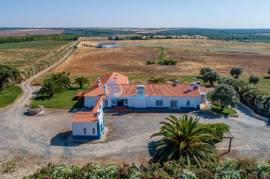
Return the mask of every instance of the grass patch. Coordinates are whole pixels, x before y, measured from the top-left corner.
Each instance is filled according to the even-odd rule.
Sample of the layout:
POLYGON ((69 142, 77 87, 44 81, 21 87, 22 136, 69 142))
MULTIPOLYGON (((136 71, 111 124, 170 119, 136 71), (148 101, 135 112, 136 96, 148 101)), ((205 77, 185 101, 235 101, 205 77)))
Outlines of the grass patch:
POLYGON ((211 110, 214 112, 221 114, 223 114, 223 115, 228 117, 229 116, 233 116, 237 115, 237 111, 231 108, 225 108, 222 110, 221 111, 221 107, 215 104, 211 104, 211 110))
MULTIPOLYGON (((266 95, 270 95, 270 77, 268 76, 257 76, 261 79, 260 80, 256 85, 253 86, 256 86, 258 90, 266 94, 266 95)), ((244 75, 240 77, 240 79, 245 81, 247 82, 249 81, 249 77, 248 75, 244 75)))
POLYGON ((9 87, 4 89, 5 90, 0 91, 0 107, 4 107, 9 105, 9 104, 13 103, 22 92, 22 89, 18 86, 13 86, 9 87))
POLYGON ((55 93, 53 97, 49 99, 34 99, 31 104, 31 106, 36 106, 41 105, 45 107, 46 108, 52 108, 67 109, 73 107, 76 103, 78 101, 74 100, 71 99, 73 99, 75 94, 82 89, 70 89, 68 90, 62 90, 61 92, 55 93))

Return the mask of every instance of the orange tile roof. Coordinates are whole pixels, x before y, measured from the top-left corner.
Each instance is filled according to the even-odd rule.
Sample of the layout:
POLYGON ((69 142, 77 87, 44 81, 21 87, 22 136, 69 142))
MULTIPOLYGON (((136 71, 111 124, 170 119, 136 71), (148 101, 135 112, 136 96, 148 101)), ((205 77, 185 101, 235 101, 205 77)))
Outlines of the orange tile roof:
POLYGON ((97 112, 99 107, 101 103, 104 99, 106 97, 102 96, 97 100, 97 101, 95 105, 91 111, 87 112, 78 112, 74 113, 72 118, 72 122, 95 122, 97 119, 97 112))
POLYGON ((128 84, 129 81, 127 76, 121 74, 119 73, 113 72, 105 75, 97 79, 95 83, 91 86, 90 87, 86 92, 84 92, 83 96, 98 96, 104 94, 104 90, 103 87, 98 87, 98 79, 100 80, 101 85, 107 84, 110 83, 111 80, 113 80, 114 84, 128 84))
MULTIPOLYGON (((145 96, 200 96, 200 92, 198 88, 197 88, 193 90, 189 90, 189 84, 183 83, 175 86, 174 86, 171 84, 145 84, 144 86, 145 92, 145 96)), ((135 96, 136 94, 136 85, 134 84, 130 85, 117 85, 119 86, 118 91, 114 92, 114 93, 115 95, 120 97, 135 96)), ((113 94, 112 95, 113 92, 111 92, 112 96, 113 94)), ((111 90, 111 88, 108 89, 111 90)))

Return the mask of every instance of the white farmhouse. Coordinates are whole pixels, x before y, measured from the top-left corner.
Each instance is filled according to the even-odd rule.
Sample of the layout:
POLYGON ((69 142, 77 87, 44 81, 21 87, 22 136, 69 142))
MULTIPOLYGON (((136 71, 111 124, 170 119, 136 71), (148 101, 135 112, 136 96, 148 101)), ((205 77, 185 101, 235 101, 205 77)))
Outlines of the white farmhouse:
POLYGON ((104 131, 103 108, 112 108, 119 107, 123 108, 155 110, 159 109, 166 110, 189 110, 200 109, 200 106, 203 101, 205 93, 201 91, 199 83, 195 81, 189 84, 185 83, 174 83, 152 84, 130 84, 127 76, 114 72, 97 79, 95 83, 87 90, 79 95, 84 98, 84 105, 86 108, 93 109, 88 112, 78 112, 74 114, 72 124, 73 136, 82 137, 87 137, 100 138, 104 131))

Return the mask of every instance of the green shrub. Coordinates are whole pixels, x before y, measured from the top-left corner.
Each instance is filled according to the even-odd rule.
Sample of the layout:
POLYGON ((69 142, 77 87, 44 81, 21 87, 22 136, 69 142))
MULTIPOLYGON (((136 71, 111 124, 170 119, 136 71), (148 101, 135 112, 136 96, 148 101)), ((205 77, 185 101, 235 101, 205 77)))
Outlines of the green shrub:
POLYGON ((226 158, 223 163, 224 164, 219 165, 216 169, 216 173, 215 176, 216 178, 225 179, 241 179, 240 170, 237 169, 237 162, 235 160, 226 158))
POLYGON ((155 64, 155 61, 151 60, 147 60, 146 65, 150 65, 155 64))
POLYGON ((246 178, 244 177, 252 178, 256 178, 257 176, 256 170, 257 168, 257 164, 256 160, 252 159, 245 159, 243 160, 239 160, 237 166, 238 164, 238 169, 240 170, 241 178, 246 178))
POLYGON ((257 164, 257 168, 256 171, 257 169, 257 174, 259 179, 262 179, 270 177, 270 164, 265 162, 260 162, 257 164))
POLYGON ((211 130, 212 130, 213 134, 214 135, 216 139, 215 141, 216 143, 221 142, 223 138, 223 134, 227 132, 229 132, 229 125, 228 125, 224 123, 212 123, 207 124, 201 124, 204 125, 211 130))
POLYGON ((246 179, 250 178, 259 179, 265 179, 270 177, 270 164, 265 162, 260 162, 253 160, 249 159, 243 160, 235 160, 226 158, 222 161, 211 162, 204 165, 200 167, 193 165, 189 167, 179 161, 172 161, 166 162, 162 164, 149 162, 141 165, 139 168, 134 165, 130 165, 126 164, 120 166, 115 164, 103 165, 95 163, 90 163, 81 168, 71 165, 66 165, 62 164, 58 165, 51 164, 38 170, 37 172, 30 176, 23 178, 28 179, 55 179, 76 178, 81 179, 85 178, 97 179, 101 178, 108 179, 116 179, 120 178, 127 179, 137 179, 141 178, 145 179, 152 178, 159 178, 174 179, 176 178, 185 179, 239 179, 241 178, 246 179))
POLYGON ((161 83, 165 82, 165 78, 160 76, 161 77, 151 77, 149 80, 150 83, 161 83))
POLYGON ((104 178, 117 179, 118 177, 119 172, 119 168, 118 166, 114 164, 106 165, 100 165, 96 163, 89 163, 81 169, 82 176, 84 176, 86 178, 90 178, 95 179, 104 178))

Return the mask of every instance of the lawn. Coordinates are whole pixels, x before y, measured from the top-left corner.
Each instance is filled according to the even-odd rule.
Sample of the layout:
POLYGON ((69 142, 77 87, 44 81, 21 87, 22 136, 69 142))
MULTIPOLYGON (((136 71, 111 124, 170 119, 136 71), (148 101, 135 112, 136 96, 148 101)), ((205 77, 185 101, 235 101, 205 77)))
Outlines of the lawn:
POLYGON ((223 116, 233 116, 237 115, 237 111, 231 108, 227 108, 227 107, 223 109, 223 110, 222 112, 221 107, 215 104, 211 104, 211 109, 214 113, 215 112, 225 115, 223 116))
POLYGON ((4 107, 14 102, 17 98, 22 92, 21 88, 18 86, 12 86, 10 87, 3 89, 5 90, 0 91, 0 107, 4 107))
POLYGON ((68 90, 64 90, 55 94, 54 95, 52 98, 48 99, 35 99, 33 100, 31 105, 34 106, 42 105, 43 106, 46 108, 54 108, 65 109, 73 107, 76 103, 77 102, 76 100, 72 100, 74 96, 79 90, 77 89, 70 89, 68 90))
MULTIPOLYGON (((270 76, 260 76, 259 75, 260 79, 259 83, 255 85, 259 90, 267 95, 270 95, 270 76)), ((248 82, 249 76, 245 75, 241 76, 240 79, 241 79, 248 82)))

